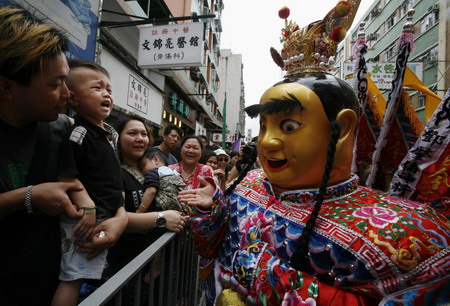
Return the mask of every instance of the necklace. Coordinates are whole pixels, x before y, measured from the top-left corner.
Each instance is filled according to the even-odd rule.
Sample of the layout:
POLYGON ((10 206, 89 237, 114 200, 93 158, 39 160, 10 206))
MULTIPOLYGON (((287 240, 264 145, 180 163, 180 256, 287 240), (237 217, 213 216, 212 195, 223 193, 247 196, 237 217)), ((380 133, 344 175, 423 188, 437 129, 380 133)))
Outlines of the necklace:
POLYGON ((184 169, 182 165, 181 164, 181 168, 182 176, 186 178, 187 179, 194 173, 197 167, 197 164, 195 167, 190 173, 187 173, 184 169))

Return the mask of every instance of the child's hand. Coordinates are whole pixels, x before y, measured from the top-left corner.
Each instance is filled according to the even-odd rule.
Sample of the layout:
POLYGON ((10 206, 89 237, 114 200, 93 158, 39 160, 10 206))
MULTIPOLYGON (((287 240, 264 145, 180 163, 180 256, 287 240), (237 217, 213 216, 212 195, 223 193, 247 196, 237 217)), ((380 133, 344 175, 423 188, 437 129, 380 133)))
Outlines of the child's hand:
POLYGON ((85 208, 83 217, 80 218, 73 230, 73 233, 75 237, 84 239, 85 240, 89 240, 92 238, 93 230, 96 224, 96 213, 95 209, 86 209, 85 208))

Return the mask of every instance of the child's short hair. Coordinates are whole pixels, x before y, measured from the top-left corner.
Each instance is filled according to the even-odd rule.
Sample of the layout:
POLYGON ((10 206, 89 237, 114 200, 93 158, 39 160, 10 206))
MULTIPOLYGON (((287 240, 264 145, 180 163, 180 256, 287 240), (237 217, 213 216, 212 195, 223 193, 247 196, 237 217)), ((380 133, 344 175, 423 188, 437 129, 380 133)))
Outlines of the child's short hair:
MULTIPOLYGON (((110 78, 109 73, 105 68, 93 62, 85 60, 72 60, 68 62, 68 64, 70 69, 73 69, 82 67, 91 69, 95 71, 98 71, 110 78)), ((66 79, 66 84, 71 91, 74 85, 71 78, 69 72, 69 76, 66 79)))
POLYGON ((155 147, 150 147, 145 153, 145 157, 146 157, 151 160, 152 158, 156 156, 164 165, 167 165, 167 159, 165 155, 159 148, 155 147))
POLYGON ((99 71, 104 74, 109 78, 109 73, 105 68, 98 64, 97 63, 85 60, 80 60, 76 59, 78 60, 70 60, 68 63, 70 69, 78 68, 80 67, 84 67, 89 68, 94 70, 99 71))

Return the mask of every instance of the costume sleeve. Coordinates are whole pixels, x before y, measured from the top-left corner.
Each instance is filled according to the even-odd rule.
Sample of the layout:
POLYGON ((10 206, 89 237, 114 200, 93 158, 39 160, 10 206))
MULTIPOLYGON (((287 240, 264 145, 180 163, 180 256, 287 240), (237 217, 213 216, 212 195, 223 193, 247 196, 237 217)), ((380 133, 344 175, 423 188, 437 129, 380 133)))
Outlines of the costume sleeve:
MULTIPOLYGON (((191 219, 196 246, 200 256, 207 258, 213 258, 217 257, 220 246, 221 246, 223 237, 226 231, 226 226, 228 223, 229 218, 228 211, 228 205, 224 199, 221 189, 216 186, 216 190, 213 199, 213 204, 210 211, 205 211, 198 208, 194 209, 193 215, 191 219)), ((213 178, 211 177, 206 180, 211 183, 214 183, 213 178)))

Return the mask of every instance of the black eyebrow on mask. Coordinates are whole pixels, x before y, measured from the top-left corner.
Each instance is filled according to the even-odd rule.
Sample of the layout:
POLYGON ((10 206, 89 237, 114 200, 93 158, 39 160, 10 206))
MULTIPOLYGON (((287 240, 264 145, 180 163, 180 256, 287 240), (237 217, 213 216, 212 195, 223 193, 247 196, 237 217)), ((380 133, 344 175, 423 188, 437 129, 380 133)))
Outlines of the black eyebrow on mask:
POLYGON ((288 94, 290 98, 278 99, 271 99, 267 102, 263 104, 257 104, 249 106, 244 109, 247 114, 250 118, 254 118, 263 113, 271 114, 275 113, 284 112, 288 112, 296 108, 300 109, 301 112, 304 108, 300 101, 294 96, 290 94, 288 94))

